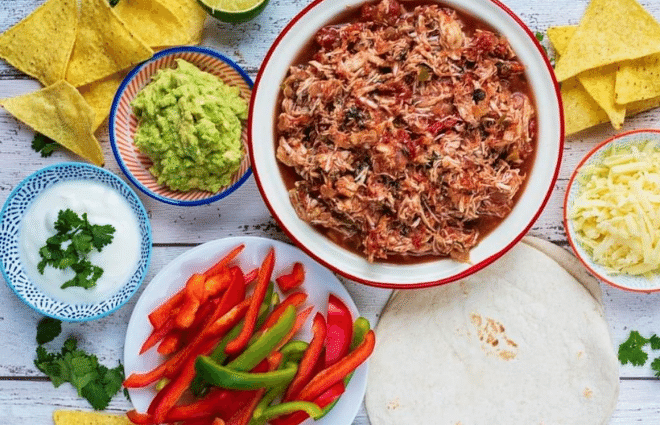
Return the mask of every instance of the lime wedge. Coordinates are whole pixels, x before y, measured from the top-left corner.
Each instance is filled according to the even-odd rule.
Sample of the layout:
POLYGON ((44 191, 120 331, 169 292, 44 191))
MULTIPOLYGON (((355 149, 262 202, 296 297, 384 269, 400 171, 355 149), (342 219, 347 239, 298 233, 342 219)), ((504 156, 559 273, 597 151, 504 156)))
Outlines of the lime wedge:
POLYGON ((210 15, 223 22, 238 23, 249 21, 258 15, 266 6, 269 0, 197 0, 200 4, 210 15))

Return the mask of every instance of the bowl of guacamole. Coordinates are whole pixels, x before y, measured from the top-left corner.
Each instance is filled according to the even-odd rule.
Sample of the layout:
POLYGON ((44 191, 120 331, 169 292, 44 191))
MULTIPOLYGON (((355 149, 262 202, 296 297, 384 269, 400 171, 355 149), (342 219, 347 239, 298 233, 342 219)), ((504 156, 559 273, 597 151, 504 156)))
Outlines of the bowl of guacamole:
POLYGON ((210 49, 193 46, 165 49, 129 73, 117 92, 111 113, 110 124, 110 139, 114 154, 122 170, 136 187, 153 198, 175 205, 198 205, 212 202, 228 195, 238 188, 251 174, 246 144, 246 124, 252 81, 235 63, 223 55, 210 49))

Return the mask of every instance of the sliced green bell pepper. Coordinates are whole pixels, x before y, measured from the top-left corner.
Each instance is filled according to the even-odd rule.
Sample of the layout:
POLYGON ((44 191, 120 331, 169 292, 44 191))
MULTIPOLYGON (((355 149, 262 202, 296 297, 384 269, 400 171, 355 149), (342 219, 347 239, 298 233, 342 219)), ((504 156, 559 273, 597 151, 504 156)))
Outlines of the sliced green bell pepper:
POLYGON ((227 389, 242 390, 253 390, 261 388, 270 388, 284 385, 292 380, 297 370, 298 366, 292 362, 288 363, 283 369, 270 372, 260 373, 253 373, 234 370, 228 367, 220 365, 206 356, 199 356, 196 361, 195 367, 200 376, 206 381, 213 385, 227 389))

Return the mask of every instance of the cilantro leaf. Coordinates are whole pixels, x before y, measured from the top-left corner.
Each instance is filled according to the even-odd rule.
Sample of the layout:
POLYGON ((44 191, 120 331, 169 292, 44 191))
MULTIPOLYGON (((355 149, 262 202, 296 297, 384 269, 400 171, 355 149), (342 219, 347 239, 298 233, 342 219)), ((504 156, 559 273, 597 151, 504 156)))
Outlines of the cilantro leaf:
POLYGON ((39 345, 45 344, 51 341, 57 337, 61 332, 61 321, 53 318, 45 317, 38 322, 36 340, 39 345))
POLYGON ((76 274, 73 278, 63 284, 62 289, 73 286, 77 286, 87 289, 94 287, 104 272, 101 268, 92 264, 86 257, 95 248, 98 252, 113 241, 115 229, 112 225, 91 225, 85 212, 80 216, 70 209, 59 210, 54 226, 58 233, 48 238, 45 245, 39 249, 41 260, 37 266, 39 272, 43 274, 46 266, 50 266, 61 269, 71 268, 76 274))
POLYGON ((636 366, 643 366, 646 362, 648 358, 648 354, 642 350, 642 347, 647 344, 649 340, 641 336, 638 331, 631 331, 628 339, 618 347, 618 357, 622 365, 629 363, 636 366))
POLYGON ((37 347, 36 367, 48 376, 56 388, 68 381, 77 391, 79 395, 87 400, 94 409, 101 410, 106 408, 115 394, 120 391, 125 376, 122 364, 112 369, 100 364, 97 357, 77 348, 77 340, 71 336, 65 342, 60 353, 50 353, 42 346, 37 347))
POLYGON ((649 338, 650 346, 651 344, 651 349, 655 350, 659 350, 660 348, 660 337, 659 337, 655 334, 649 338))
POLYGON ((36 132, 30 147, 35 151, 41 153, 41 157, 47 157, 51 156, 53 152, 57 149, 59 145, 56 142, 42 134, 36 132))
POLYGON ((538 31, 536 31, 535 34, 536 39, 540 42, 542 42, 544 39, 544 34, 542 32, 538 31))
POLYGON ((658 357, 651 363, 651 367, 654 372, 655 370, 655 375, 656 377, 660 377, 660 357, 658 357))

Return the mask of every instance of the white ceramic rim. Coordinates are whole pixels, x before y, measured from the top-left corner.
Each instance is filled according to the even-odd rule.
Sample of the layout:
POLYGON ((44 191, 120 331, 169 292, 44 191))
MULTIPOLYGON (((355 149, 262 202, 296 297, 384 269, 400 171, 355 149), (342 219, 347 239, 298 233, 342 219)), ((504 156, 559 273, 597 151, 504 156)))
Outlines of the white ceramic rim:
POLYGON ((650 280, 644 276, 635 276, 622 274, 616 275, 611 273, 604 267, 594 262, 586 251, 577 241, 575 229, 572 221, 568 219, 568 213, 580 188, 578 176, 585 167, 601 160, 603 153, 613 146, 625 146, 641 144, 647 141, 655 141, 660 147, 660 129, 638 129, 622 133, 612 137, 598 144, 582 159, 570 177, 564 199, 563 221, 569 243, 577 257, 592 275, 598 279, 614 287, 631 292, 648 293, 660 291, 660 274, 655 274, 650 280))
POLYGON ((290 60, 324 23, 351 6, 362 4, 364 0, 315 0, 292 20, 278 37, 266 56, 256 80, 251 101, 248 128, 251 160, 256 181, 266 204, 285 233, 302 249, 318 261, 340 274, 355 281, 373 286, 393 288, 412 288, 433 286, 454 281, 474 273, 499 258, 524 236, 543 210, 554 187, 560 167, 564 137, 564 121, 559 87, 550 64, 535 36, 515 14, 497 0, 443 0, 444 4, 459 9, 488 23, 507 38, 527 68, 527 76, 534 93, 538 118, 538 137, 535 163, 519 201, 506 219, 471 251, 471 264, 461 263, 448 259, 410 265, 379 263, 370 263, 361 256, 342 248, 323 237, 307 223, 298 218, 290 202, 276 162, 273 126, 280 81, 284 78, 290 64, 290 60))

